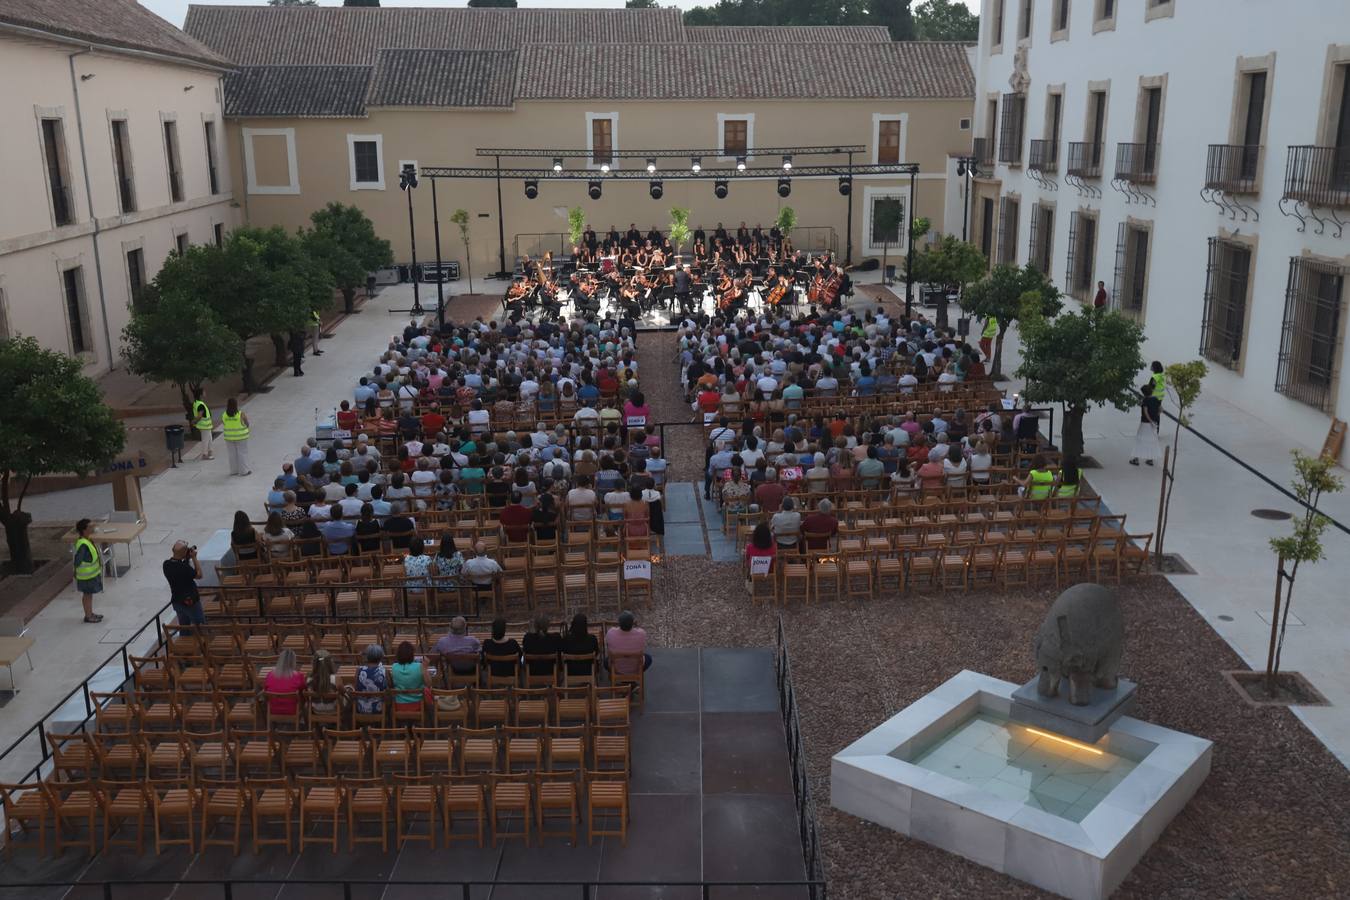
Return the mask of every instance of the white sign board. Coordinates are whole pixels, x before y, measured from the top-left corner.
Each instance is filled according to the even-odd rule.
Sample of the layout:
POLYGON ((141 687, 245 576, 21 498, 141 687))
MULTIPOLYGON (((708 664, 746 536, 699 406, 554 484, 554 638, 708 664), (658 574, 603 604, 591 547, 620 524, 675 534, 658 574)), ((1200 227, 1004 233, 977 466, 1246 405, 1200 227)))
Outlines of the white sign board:
POLYGON ((624 580, 651 580, 651 563, 647 560, 624 560, 623 573, 624 580))
POLYGON ((644 427, 646 424, 646 416, 628 416, 626 419, 626 427, 644 427))
POLYGON ((773 557, 767 556, 752 556, 750 559, 750 572, 751 576, 765 576, 770 573, 773 560, 773 557))

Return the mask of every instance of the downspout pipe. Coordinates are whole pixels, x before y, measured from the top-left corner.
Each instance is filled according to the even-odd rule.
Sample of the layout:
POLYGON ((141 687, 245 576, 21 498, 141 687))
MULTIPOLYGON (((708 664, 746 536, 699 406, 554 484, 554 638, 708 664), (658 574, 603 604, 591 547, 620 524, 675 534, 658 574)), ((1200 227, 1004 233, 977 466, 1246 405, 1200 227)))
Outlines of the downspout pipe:
POLYGON ((93 225, 92 239, 97 290, 105 340, 108 366, 110 371, 116 367, 110 329, 101 263, 100 238, 101 231, 92 196, 91 182, 80 101, 79 82, 75 66, 75 58, 95 52, 93 45, 68 55, 68 59, 83 177, 89 214, 93 225))

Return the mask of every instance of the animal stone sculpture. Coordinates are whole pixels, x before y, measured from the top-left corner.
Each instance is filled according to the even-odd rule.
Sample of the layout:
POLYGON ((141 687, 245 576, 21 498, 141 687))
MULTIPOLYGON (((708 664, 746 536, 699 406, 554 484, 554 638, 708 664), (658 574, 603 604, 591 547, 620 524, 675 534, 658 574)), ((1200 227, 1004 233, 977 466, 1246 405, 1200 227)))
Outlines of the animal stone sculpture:
POLYGON ((1080 707, 1090 704, 1093 687, 1110 690, 1116 689, 1124 639, 1123 621, 1115 594, 1104 586, 1084 583, 1069 588, 1056 599, 1035 636, 1034 647, 1039 673, 1036 692, 1043 697, 1057 697, 1062 679, 1067 679, 1069 702, 1080 707))

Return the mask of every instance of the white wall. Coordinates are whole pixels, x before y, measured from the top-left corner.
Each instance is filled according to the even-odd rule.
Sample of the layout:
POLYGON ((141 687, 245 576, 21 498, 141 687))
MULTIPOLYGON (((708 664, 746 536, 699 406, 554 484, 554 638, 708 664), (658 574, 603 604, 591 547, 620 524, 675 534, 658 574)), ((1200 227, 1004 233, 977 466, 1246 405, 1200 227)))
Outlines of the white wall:
MULTIPOLYGON (((1350 226, 1338 238, 1332 225, 1317 235, 1315 222, 1300 234, 1298 221, 1279 210, 1288 146, 1322 142, 1319 124, 1330 55, 1338 44, 1350 44, 1350 14, 1344 0, 1299 0, 1296 4, 1255 0, 1172 0, 1171 15, 1146 20, 1146 0, 1117 0, 1114 29, 1093 31, 1096 0, 1072 0, 1068 40, 1050 41, 1051 16, 1059 0, 1036 0, 1026 68, 1029 78, 1023 159, 1027 160, 1029 140, 1043 138, 1047 85, 1064 84, 1064 109, 1059 150, 1058 191, 1045 190, 1021 168, 998 165, 995 174, 1003 193, 1021 193, 1018 261, 1026 261, 1031 211, 1038 198, 1056 202, 1052 279, 1064 286, 1070 212, 1080 207, 1100 211, 1094 278, 1113 284, 1118 224, 1128 217, 1153 221, 1146 316, 1147 356, 1169 363, 1199 357, 1208 239, 1225 230, 1258 237, 1245 350, 1240 373, 1212 364, 1205 390, 1236 403, 1289 435, 1290 443, 1320 448, 1331 421, 1327 414, 1274 392, 1289 259, 1305 252, 1350 263, 1350 226), (1220 208, 1201 199, 1208 145, 1229 143, 1238 57, 1274 56, 1267 89, 1270 94, 1259 198, 1251 201, 1259 218, 1231 220, 1220 208), (1166 76, 1157 185, 1145 189, 1157 206, 1130 202, 1110 185, 1117 143, 1135 141, 1135 117, 1141 77, 1166 76), (1064 178, 1068 142, 1083 140, 1089 82, 1110 80, 1101 198, 1080 197, 1064 178)), ((988 93, 1007 93, 1014 64, 1021 0, 1007 0, 1001 53, 989 54, 995 0, 984 0, 977 73, 975 136, 986 136, 985 102, 988 93)), ((1350 390, 1337 391, 1334 415, 1350 419, 1350 390)), ((1349 317, 1343 296, 1341 329, 1349 317)), ((1345 370, 1346 350, 1342 341, 1340 370, 1345 370)))

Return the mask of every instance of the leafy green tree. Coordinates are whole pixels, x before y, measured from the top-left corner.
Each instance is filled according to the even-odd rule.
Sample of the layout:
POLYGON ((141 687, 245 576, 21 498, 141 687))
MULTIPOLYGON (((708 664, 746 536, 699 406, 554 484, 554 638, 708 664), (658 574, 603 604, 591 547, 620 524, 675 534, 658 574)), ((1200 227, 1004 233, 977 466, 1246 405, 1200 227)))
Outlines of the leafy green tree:
POLYGON ((680 253, 684 245, 689 239, 691 234, 688 224, 690 211, 688 208, 672 207, 670 211, 671 222, 668 229, 670 242, 674 249, 676 257, 680 253))
POLYGON ((915 38, 915 25, 910 6, 910 0, 869 0, 869 23, 888 27, 892 41, 907 41, 915 38))
POLYGON ((268 4, 272 6, 317 6, 317 0, 268 0, 268 4))
POLYGON ((625 4, 625 8, 632 9, 651 9, 660 8, 660 4, 653 0, 626 0, 625 4))
POLYGON ((1156 534, 1156 549, 1155 558, 1161 566, 1165 536, 1170 513, 1170 505, 1179 455, 1179 442, 1182 426, 1190 424, 1189 412, 1200 396, 1202 382, 1208 370, 1204 361, 1198 359, 1189 362, 1172 364, 1165 369, 1167 394, 1174 402, 1177 408, 1176 422, 1171 453, 1170 470, 1164 480, 1164 491, 1156 534))
POLYGON ((797 226, 798 218, 794 208, 786 205, 780 209, 774 224, 785 239, 790 239, 791 233, 797 226))
POLYGON ((965 5, 957 0, 925 0, 914 9, 913 16, 914 38, 919 40, 977 42, 979 35, 979 17, 965 5))
POLYGON ((905 24, 909 17, 910 0, 843 0, 827 3, 816 0, 719 0, 715 5, 688 10, 684 15, 685 25, 761 26, 766 25, 845 25, 878 24, 892 28, 892 34, 906 39, 912 35, 905 24))
POLYGON ((343 0, 343 6, 350 7, 379 7, 380 5, 379 0, 343 0))
POLYGON ((1065 467, 1079 468, 1083 452, 1083 418, 1092 406, 1112 405, 1123 411, 1137 406, 1138 396, 1134 386, 1135 375, 1144 366, 1140 349, 1144 333, 1137 322, 1112 310, 1078 306, 1073 312, 1049 319, 1041 312, 1047 305, 1035 290, 1024 293, 1021 316, 1022 363, 1016 374, 1026 380, 1023 397, 1034 402, 1057 402, 1063 405, 1062 447, 1065 467))
POLYGON ((376 269, 391 265, 393 258, 390 243, 376 235, 373 224, 363 211, 356 206, 330 202, 327 206, 311 214, 312 229, 304 234, 308 252, 329 271, 337 287, 343 294, 345 312, 350 315, 354 310, 354 297, 356 289, 365 285, 368 274, 376 269))
POLYGON ((1339 493, 1344 487, 1342 480, 1333 473, 1334 460, 1320 456, 1310 456, 1296 449, 1291 452, 1294 459, 1295 477, 1292 486, 1296 496, 1304 505, 1304 514, 1295 520, 1292 533, 1284 537, 1271 539, 1269 543, 1278 556, 1277 582, 1266 675, 1266 685, 1268 693, 1275 694, 1296 576, 1301 563, 1317 563, 1326 557, 1320 538, 1331 520, 1317 511, 1322 495, 1339 493), (1288 580, 1288 591, 1281 600, 1281 588, 1284 580, 1288 580), (1294 565, 1286 572, 1285 565, 1291 561, 1294 565))
POLYGON ((517 8, 517 0, 468 0, 467 6, 471 8, 517 8))
MULTIPOLYGON (((945 235, 937 243, 925 247, 915 255, 913 277, 916 282, 943 286, 947 290, 962 295, 967 286, 983 277, 988 269, 984 256, 974 245, 950 235, 945 235)), ((919 223, 927 220, 916 220, 916 230, 919 223)))
POLYGON ((586 214, 582 207, 578 206, 568 209, 568 223, 570 243, 574 247, 580 245, 585 230, 586 220, 586 214))
POLYGON ((28 529, 33 517, 21 507, 34 476, 70 472, 85 475, 111 463, 125 445, 125 428, 105 403, 97 383, 81 374, 82 363, 64 354, 43 348, 31 337, 0 340, 0 396, 4 397, 4 411, 0 418, 0 522, 4 524, 12 574, 30 574, 35 569, 28 529))
POLYGON ((179 294, 198 297, 239 340, 244 391, 257 391, 252 359, 248 354, 247 341, 257 335, 272 335, 274 344, 281 343, 284 363, 284 341, 279 336, 308 326, 311 315, 328 307, 334 288, 331 274, 309 254, 301 239, 279 227, 266 228, 247 227, 231 231, 220 249, 213 245, 192 245, 185 254, 169 257, 153 282, 160 296, 179 294))
POLYGON ((473 293, 470 244, 470 219, 466 209, 455 209, 449 220, 458 226, 461 238, 465 248, 466 269, 469 283, 469 292, 473 293))
POLYGON ((904 204, 897 200, 884 200, 875 207, 873 215, 873 232, 881 235, 883 248, 882 271, 883 283, 890 283, 886 279, 889 245, 899 237, 901 228, 905 221, 905 213, 904 204))
POLYGON ((1061 294, 1047 276, 1029 264, 1022 267, 1003 264, 994 267, 987 277, 971 285, 962 292, 960 302, 962 309, 975 317, 986 319, 992 316, 999 323, 990 375, 996 379, 1002 378, 1001 366, 1004 337, 1011 323, 1019 318, 1023 311, 1023 297, 1034 293, 1040 301, 1039 314, 1045 317, 1057 315, 1062 307, 1061 294))
POLYGON ((122 332, 122 352, 130 371, 153 382, 173 384, 178 388, 186 420, 192 423, 192 392, 209 381, 225 377, 236 370, 240 357, 239 338, 221 322, 206 304, 191 294, 174 293, 164 297, 152 296, 133 312, 131 319, 122 332))

